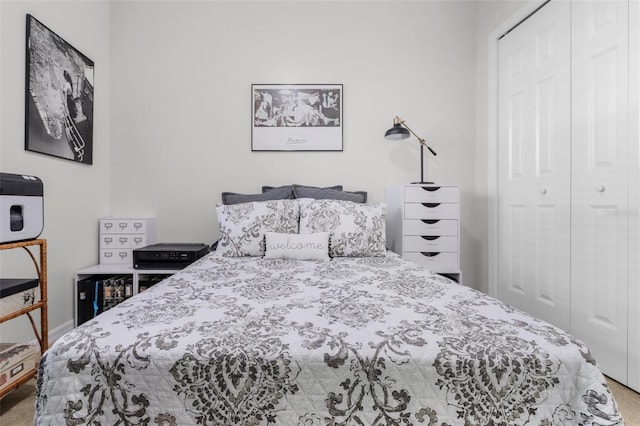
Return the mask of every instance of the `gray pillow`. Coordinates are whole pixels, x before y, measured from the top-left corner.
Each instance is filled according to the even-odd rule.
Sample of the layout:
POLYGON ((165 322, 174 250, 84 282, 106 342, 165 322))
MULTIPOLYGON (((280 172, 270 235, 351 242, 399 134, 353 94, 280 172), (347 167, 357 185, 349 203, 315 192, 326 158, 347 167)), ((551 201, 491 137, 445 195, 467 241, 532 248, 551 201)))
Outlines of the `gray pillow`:
MULTIPOLYGON (((304 185, 295 185, 295 186, 306 187, 304 188, 325 189, 332 189, 340 191, 344 190, 342 185, 337 185, 323 188, 319 187, 310 186, 304 185)), ((293 187, 294 185, 287 185, 278 187, 266 186, 262 186, 262 191, 263 193, 276 189, 286 188, 290 188, 293 192, 293 187)))
POLYGON ((293 187, 295 198, 329 199, 336 200, 350 201, 358 203, 366 203, 367 197, 367 192, 363 191, 353 191, 353 192, 337 190, 328 188, 313 188, 294 184, 293 187))
POLYGON ((293 189, 291 186, 285 187, 283 186, 261 194, 241 194, 229 192, 222 192, 221 196, 223 205, 228 205, 258 201, 264 201, 288 199, 295 199, 293 189))

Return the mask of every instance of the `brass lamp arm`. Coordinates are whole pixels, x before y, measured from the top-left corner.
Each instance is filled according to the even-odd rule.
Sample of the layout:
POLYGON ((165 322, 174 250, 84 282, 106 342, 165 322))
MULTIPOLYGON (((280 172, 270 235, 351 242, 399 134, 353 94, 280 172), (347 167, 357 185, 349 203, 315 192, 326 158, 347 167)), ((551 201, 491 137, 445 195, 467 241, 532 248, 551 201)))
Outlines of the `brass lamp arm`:
POLYGON ((407 125, 405 120, 399 119, 399 117, 396 117, 398 122, 408 130, 412 134, 417 138, 420 144, 429 149, 430 152, 435 156, 437 156, 437 153, 429 146, 427 144, 425 140, 417 135, 411 128, 407 125))

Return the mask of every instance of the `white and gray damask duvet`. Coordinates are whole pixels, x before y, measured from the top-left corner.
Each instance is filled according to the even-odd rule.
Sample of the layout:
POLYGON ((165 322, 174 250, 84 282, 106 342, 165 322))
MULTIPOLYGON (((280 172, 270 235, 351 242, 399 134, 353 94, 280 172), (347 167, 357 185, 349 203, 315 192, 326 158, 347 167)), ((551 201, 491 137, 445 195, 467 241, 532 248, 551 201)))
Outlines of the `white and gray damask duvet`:
POLYGON ((366 258, 335 258, 328 262, 222 257, 214 252, 193 265, 60 338, 41 359, 38 381, 35 424, 42 425, 236 425, 395 425, 406 424, 451 425, 622 425, 621 416, 603 377, 586 347, 573 337, 482 294, 428 272, 392 254, 366 258))

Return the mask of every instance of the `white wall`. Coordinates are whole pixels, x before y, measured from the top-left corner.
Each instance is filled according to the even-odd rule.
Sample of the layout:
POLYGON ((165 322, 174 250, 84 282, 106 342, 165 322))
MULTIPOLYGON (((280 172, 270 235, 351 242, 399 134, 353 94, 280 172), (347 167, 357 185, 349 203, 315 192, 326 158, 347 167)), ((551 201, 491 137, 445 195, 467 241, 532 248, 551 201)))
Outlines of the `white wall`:
POLYGON ((401 116, 439 152, 435 159, 427 155, 426 176, 437 183, 462 186, 462 267, 466 284, 479 288, 477 252, 482 235, 476 196, 476 39, 475 20, 477 3, 461 1, 282 2, 164 1, 6 1, 1 1, 1 167, 2 171, 35 174, 45 181, 45 230, 42 237, 49 239, 50 327, 55 328, 72 319, 73 305, 72 282, 74 271, 97 261, 97 219, 105 214, 158 216, 160 241, 212 241, 218 237, 214 209, 222 191, 257 193, 263 184, 301 183, 323 185, 340 183, 350 190, 368 190, 371 201, 384 201, 384 187, 419 179, 419 148, 415 139, 389 143, 382 136, 396 114, 401 116), (96 96, 94 124, 94 166, 86 166, 24 150, 24 14, 31 13, 96 62, 96 96), (250 152, 251 83, 340 83, 344 85, 344 152, 306 153, 250 152))
MULTIPOLYGON (((110 27, 108 2, 104 1, 11 1, 3 0, 0 5, 0 170, 9 173, 30 174, 40 177, 44 183, 44 230, 41 237, 48 240, 49 329, 61 326, 73 318, 73 283, 74 271, 97 261, 97 218, 110 212, 110 184, 111 162, 110 158, 109 87, 109 41, 110 27), (31 14, 95 62, 94 149, 94 165, 89 166, 24 150, 25 49, 26 13, 31 14)), ((0 277, 20 277, 35 276, 27 255, 20 250, 0 252, 0 277)), ((2 341, 10 341, 21 335, 32 337, 28 320, 23 316, 1 326, 2 341)))
POLYGON ((462 188, 462 269, 469 285, 476 286, 470 229, 478 226, 474 213, 475 65, 475 2, 424 1, 318 2, 129 1, 112 3, 111 63, 112 67, 112 189, 114 214, 158 216, 160 240, 210 242, 217 238, 215 207, 222 191, 258 193, 262 184, 277 185, 291 183, 319 185, 342 184, 349 190, 367 190, 373 202, 384 200, 384 186, 419 180, 419 146, 416 139, 393 143, 382 138, 396 114, 401 116, 439 152, 436 159, 427 154, 426 177, 442 184, 459 184, 462 188), (251 152, 251 83, 342 83, 344 87, 344 151, 331 153, 251 152))

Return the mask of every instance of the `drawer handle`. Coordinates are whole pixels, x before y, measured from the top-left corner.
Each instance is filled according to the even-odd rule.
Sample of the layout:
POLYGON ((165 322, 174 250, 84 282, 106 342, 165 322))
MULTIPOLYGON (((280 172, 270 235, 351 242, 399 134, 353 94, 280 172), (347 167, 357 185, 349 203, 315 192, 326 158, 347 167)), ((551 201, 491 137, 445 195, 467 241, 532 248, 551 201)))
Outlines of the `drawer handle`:
POLYGON ((112 229, 113 223, 107 222, 105 224, 104 222, 104 226, 108 231, 111 227, 112 229))
POLYGON ((423 256, 428 257, 432 257, 436 256, 440 254, 439 252, 420 252, 423 256))
POLYGON ((440 187, 436 186, 431 186, 429 187, 423 186, 422 189, 426 191, 432 192, 436 191, 440 189, 440 187))
POLYGON ((137 223, 134 223, 134 228, 137 230, 141 229, 143 225, 143 224, 139 222, 135 222, 137 223))
POLYGON ((428 224, 430 225, 438 223, 441 220, 437 219, 422 219, 421 221, 426 224, 428 224))
POLYGON ((119 224, 119 228, 122 230, 126 229, 128 225, 126 224, 128 223, 122 222, 120 223, 119 224))
POLYGON ((137 245, 138 244, 142 243, 143 239, 142 237, 134 237, 134 241, 137 245))
POLYGON ((108 258, 113 256, 113 253, 109 252, 106 252, 103 254, 105 258, 108 258))
POLYGON ((128 257, 128 256, 127 252, 119 252, 119 255, 121 259, 123 259, 127 257, 128 257))
POLYGON ((434 208, 439 206, 442 203, 420 203, 425 207, 430 208, 434 208))
POLYGON ((432 241, 437 239, 441 237, 439 236, 421 236, 421 238, 428 241, 432 241))
POLYGON ((121 237, 120 236, 119 241, 121 244, 125 244, 127 242, 128 238, 126 237, 121 237))
POLYGON ((109 237, 105 237, 107 238, 104 238, 105 243, 109 244, 109 243, 113 242, 113 238, 109 237))

